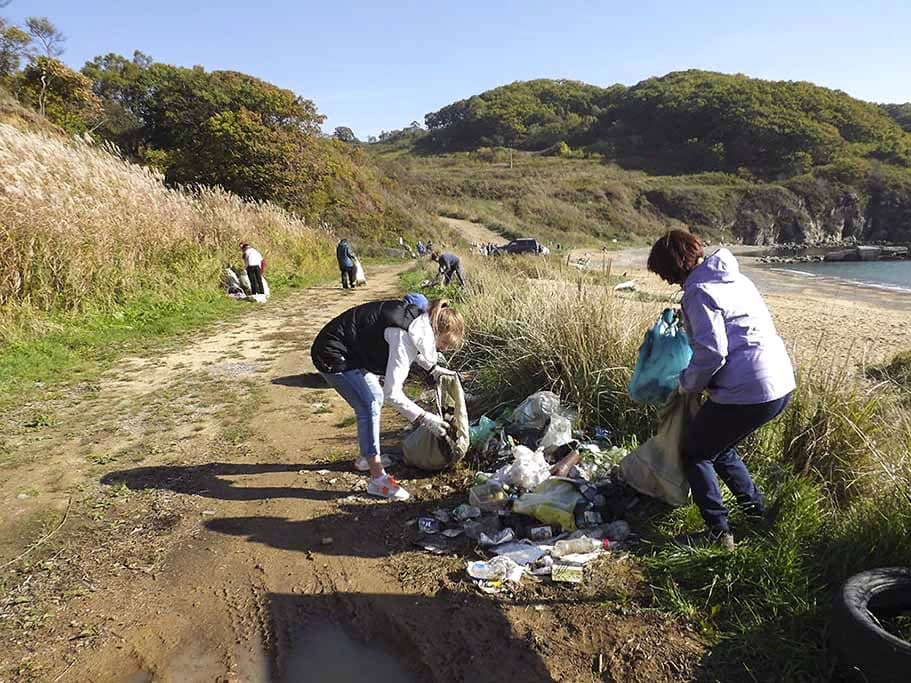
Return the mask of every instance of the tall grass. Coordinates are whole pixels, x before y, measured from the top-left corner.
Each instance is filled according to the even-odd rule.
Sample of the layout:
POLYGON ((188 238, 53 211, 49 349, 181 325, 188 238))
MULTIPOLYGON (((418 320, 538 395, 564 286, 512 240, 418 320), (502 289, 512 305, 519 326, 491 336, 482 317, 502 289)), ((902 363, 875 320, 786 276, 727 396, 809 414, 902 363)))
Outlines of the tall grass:
POLYGON ((157 292, 173 298, 184 292, 217 286, 222 261, 239 261, 238 242, 243 239, 255 244, 267 257, 270 276, 281 278, 332 272, 328 237, 276 206, 244 200, 217 188, 166 188, 161 175, 123 160, 110 151, 51 135, 26 132, 0 123, 0 243, 4 246, 0 265, 0 342, 9 335, 11 323, 53 312, 112 310, 140 295, 157 292))
MULTIPOLYGON (((909 563, 911 554, 911 420, 891 391, 868 382, 844 365, 822 357, 813 366, 799 369, 798 389, 784 415, 749 438, 740 449, 775 516, 771 529, 749 524, 729 499, 738 548, 732 555, 711 549, 685 551, 669 543, 670 535, 701 528, 701 519, 693 506, 657 514, 640 529, 652 542, 642 559, 650 574, 656 602, 690 617, 716 644, 705 663, 706 676, 730 680, 826 680, 825 627, 832 590, 850 574, 869 567, 909 563)), ((643 333, 661 311, 661 304, 638 302, 577 274, 568 280, 530 279, 509 261, 485 260, 471 264, 471 292, 463 307, 471 335, 456 361, 461 367, 476 370, 475 390, 486 408, 520 400, 532 391, 550 387, 578 406, 583 426, 608 425, 627 445, 643 441, 654 430, 654 412, 630 402, 626 391, 643 333)))

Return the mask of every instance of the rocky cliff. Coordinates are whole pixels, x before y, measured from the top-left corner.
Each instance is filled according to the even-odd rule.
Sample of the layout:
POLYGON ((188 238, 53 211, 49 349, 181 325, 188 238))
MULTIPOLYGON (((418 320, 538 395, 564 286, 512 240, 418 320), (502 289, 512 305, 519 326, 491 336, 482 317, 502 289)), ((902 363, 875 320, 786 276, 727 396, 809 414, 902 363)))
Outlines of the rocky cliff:
POLYGON ((757 245, 770 245, 786 243, 834 243, 850 238, 861 241, 911 242, 911 195, 883 185, 860 189, 819 179, 810 179, 805 181, 779 185, 755 185, 739 187, 686 187, 646 190, 640 199, 639 209, 653 211, 683 223, 698 231, 721 239, 757 245))

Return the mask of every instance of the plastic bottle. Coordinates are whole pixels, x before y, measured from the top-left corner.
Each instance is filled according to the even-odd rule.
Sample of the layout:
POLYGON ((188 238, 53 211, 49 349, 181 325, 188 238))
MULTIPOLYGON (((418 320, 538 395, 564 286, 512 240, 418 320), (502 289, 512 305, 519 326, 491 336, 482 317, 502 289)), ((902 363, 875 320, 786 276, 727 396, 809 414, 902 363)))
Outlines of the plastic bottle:
POLYGON ((607 539, 602 540, 586 537, 556 541, 552 553, 553 556, 559 558, 572 554, 593 552, 610 546, 607 539))

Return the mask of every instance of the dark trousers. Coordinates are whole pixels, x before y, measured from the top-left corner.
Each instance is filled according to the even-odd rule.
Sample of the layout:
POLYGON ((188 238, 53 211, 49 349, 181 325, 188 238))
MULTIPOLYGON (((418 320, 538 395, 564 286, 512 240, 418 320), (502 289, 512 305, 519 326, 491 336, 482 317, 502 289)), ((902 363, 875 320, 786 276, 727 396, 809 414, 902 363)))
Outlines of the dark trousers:
POLYGON ((449 285, 451 281, 454 276, 458 278, 459 284, 464 287, 465 283, 464 278, 464 271, 461 264, 456 267, 448 270, 444 276, 444 284, 449 285))
POLYGON ((350 287, 353 288, 356 286, 356 281, 355 277, 356 267, 352 266, 349 268, 341 268, 341 279, 342 287, 346 289, 350 287))
POLYGON ((681 448, 682 460, 694 499, 708 528, 714 532, 729 531, 728 511, 724 505, 718 479, 722 480, 747 512, 760 515, 765 512, 763 499, 735 448, 736 444, 777 416, 785 409, 792 395, 766 403, 743 405, 725 405, 707 401, 700 409, 688 427, 681 448))
POLYGON ((250 281, 251 289, 251 294, 264 294, 261 266, 247 266, 246 269, 247 274, 250 281))

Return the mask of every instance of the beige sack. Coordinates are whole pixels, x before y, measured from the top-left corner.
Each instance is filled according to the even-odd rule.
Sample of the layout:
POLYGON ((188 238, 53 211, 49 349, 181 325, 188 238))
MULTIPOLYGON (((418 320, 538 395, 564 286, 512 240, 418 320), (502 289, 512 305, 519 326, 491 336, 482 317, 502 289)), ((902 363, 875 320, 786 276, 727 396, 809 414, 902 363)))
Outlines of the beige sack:
POLYGON ((689 493, 689 484, 682 465, 680 446, 689 423, 700 407, 699 396, 694 394, 679 395, 675 393, 670 401, 661 409, 658 429, 656 434, 619 463, 625 482, 641 493, 661 500, 672 506, 678 507, 687 504, 689 493))

